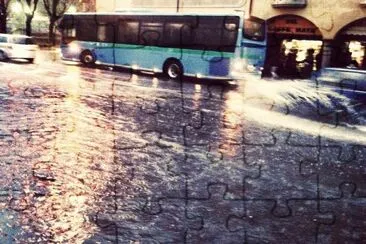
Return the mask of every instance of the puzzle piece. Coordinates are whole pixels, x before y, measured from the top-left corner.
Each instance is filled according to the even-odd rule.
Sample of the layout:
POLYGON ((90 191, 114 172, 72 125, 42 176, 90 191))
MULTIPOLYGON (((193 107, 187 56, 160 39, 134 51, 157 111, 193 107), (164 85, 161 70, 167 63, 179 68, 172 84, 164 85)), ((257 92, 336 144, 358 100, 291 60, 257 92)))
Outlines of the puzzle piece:
POLYGON ((319 236, 317 241, 322 243, 336 241, 362 243, 366 237, 366 224, 364 219, 366 208, 366 200, 365 196, 357 195, 357 185, 350 182, 343 182, 338 186, 341 193, 340 198, 328 198, 320 200, 320 210, 332 211, 335 218, 333 225, 319 225, 319 236))
MULTIPOLYGON (((21 213, 30 229, 24 236, 34 242, 136 243, 233 243, 290 242, 322 243, 340 241, 361 242, 365 239, 363 214, 365 205, 364 148, 361 139, 347 137, 343 123, 360 123, 357 111, 352 111, 333 93, 322 94, 320 87, 293 81, 289 82, 253 80, 242 81, 236 89, 217 82, 181 78, 174 81, 159 77, 147 77, 128 70, 116 74, 108 70, 69 66, 64 70, 56 67, 39 74, 30 68, 24 68, 26 74, 17 74, 16 81, 0 87, 1 126, 0 131, 0 164, 10 173, 1 177, 0 205, 7 211, 0 211, 1 218, 13 224, 9 216, 14 212, 21 213), (31 179, 22 181, 13 176, 22 166, 31 179), (46 74, 50 74, 51 81, 38 81, 46 74), (339 137, 331 137, 329 129, 336 131, 339 137), (315 92, 316 96, 308 98, 305 92, 315 92)), ((228 36, 235 34, 230 17, 224 16, 210 22, 196 17, 191 24, 180 25, 173 34, 179 38, 179 46, 174 48, 176 61, 190 60, 189 72, 196 75, 197 67, 207 65, 210 74, 225 74, 225 67, 229 59, 224 53, 234 45, 202 45, 211 23, 223 24, 228 36), (193 61, 193 55, 182 50, 189 47, 193 49, 201 48, 201 60, 193 61), (201 28, 205 29, 195 37, 186 36, 188 30, 201 28), (190 46, 185 42, 189 37, 194 39, 190 46)), ((140 37, 132 35, 134 30, 103 35, 105 39, 138 38, 140 45, 125 51, 109 52, 112 63, 121 62, 128 66, 136 64, 123 62, 124 57, 134 55, 143 62, 152 62, 141 55, 145 48, 162 45, 161 25, 156 24, 153 17, 147 16, 153 25, 142 25, 140 37)), ((108 34, 114 26, 104 19, 96 18, 95 25, 101 33, 108 34)), ((342 83, 340 88, 356 89, 360 85, 351 81, 342 83)), ((91 50, 101 61, 104 57, 98 52, 98 48, 112 48, 105 43, 91 50)), ((136 24, 131 21, 126 21, 128 28, 136 24)), ((12 236, 0 240, 9 241, 12 236)))
POLYGON ((188 214, 200 219, 201 219, 202 224, 201 228, 194 230, 188 230, 186 242, 191 243, 236 243, 241 241, 239 240, 244 240, 244 235, 240 232, 232 232, 228 229, 227 222, 228 217, 232 215, 237 215, 243 213, 243 205, 241 200, 231 200, 224 198, 228 190, 227 184, 214 183, 207 185, 208 198, 203 197, 191 198, 188 201, 188 205, 187 210, 188 214), (217 209, 221 209, 218 213, 217 209), (220 232, 220 236, 216 234, 220 232))
POLYGON ((245 201, 243 206, 244 210, 244 215, 239 216, 233 215, 229 216, 227 220, 228 229, 234 233, 245 233, 244 241, 247 243, 253 243, 266 242, 270 243, 275 242, 280 242, 284 241, 294 243, 304 241, 308 243, 316 243, 317 239, 317 230, 320 225, 327 225, 332 224, 333 218, 332 213, 320 213, 317 209, 317 205, 316 201, 301 199, 303 200, 290 200, 286 202, 286 206, 289 212, 285 215, 279 216, 276 210, 276 201, 271 199, 261 200, 245 201))

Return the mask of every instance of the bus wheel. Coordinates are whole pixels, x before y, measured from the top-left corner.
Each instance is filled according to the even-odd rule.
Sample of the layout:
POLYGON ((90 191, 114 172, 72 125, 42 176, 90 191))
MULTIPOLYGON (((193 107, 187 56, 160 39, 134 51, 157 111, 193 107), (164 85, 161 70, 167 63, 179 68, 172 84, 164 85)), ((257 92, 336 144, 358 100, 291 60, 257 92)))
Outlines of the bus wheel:
POLYGON ((168 77, 172 79, 176 79, 180 78, 183 74, 183 68, 180 62, 176 60, 169 60, 165 63, 164 68, 164 74, 168 76, 168 77))
POLYGON ((8 57, 4 51, 0 50, 0 61, 7 61, 8 59, 8 57))
POLYGON ((80 60, 83 64, 87 65, 91 65, 95 63, 96 60, 95 59, 93 54, 88 50, 84 51, 83 51, 80 56, 80 60))

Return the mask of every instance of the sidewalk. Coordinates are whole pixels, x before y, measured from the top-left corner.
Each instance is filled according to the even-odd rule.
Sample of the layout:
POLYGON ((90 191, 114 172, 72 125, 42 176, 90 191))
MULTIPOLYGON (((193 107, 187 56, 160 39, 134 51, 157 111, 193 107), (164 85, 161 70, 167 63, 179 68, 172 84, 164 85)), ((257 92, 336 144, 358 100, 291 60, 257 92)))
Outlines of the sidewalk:
POLYGON ((36 63, 53 62, 60 60, 60 48, 57 46, 55 47, 48 48, 40 47, 38 52, 37 54, 36 63))

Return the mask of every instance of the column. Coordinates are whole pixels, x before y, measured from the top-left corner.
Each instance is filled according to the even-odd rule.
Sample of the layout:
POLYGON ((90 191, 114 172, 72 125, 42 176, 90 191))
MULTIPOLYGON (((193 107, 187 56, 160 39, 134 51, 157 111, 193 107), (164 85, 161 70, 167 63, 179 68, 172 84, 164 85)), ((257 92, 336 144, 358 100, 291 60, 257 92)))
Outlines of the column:
POLYGON ((323 41, 322 62, 321 66, 322 68, 329 67, 331 62, 332 48, 332 41, 330 40, 325 40, 323 41))

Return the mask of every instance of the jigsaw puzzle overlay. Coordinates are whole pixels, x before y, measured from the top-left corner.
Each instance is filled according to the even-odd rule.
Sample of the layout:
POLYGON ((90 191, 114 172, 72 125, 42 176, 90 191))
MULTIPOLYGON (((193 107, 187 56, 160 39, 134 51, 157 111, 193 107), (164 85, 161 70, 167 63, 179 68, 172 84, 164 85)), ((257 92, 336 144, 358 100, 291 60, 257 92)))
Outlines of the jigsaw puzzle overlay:
MULTIPOLYGON (((248 79, 235 86, 209 81, 182 79, 175 81, 160 77, 145 76, 124 70, 118 73, 102 67, 90 68, 51 63, 43 67, 22 65, 22 73, 6 68, 20 65, 9 63, 0 67, 7 75, 1 74, 0 162, 2 169, 0 196, 1 210, 0 214, 1 242, 132 243, 363 243, 366 239, 366 206, 365 133, 356 126, 363 122, 362 105, 350 107, 356 103, 331 90, 319 86, 316 81, 270 80, 248 75, 248 79)), ((142 32, 143 38, 159 41, 159 36, 151 32, 142 32)), ((216 62, 206 59, 204 51, 201 58, 206 62, 216 62)))

